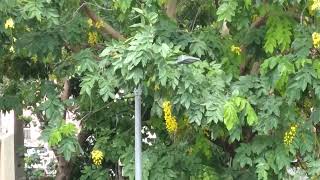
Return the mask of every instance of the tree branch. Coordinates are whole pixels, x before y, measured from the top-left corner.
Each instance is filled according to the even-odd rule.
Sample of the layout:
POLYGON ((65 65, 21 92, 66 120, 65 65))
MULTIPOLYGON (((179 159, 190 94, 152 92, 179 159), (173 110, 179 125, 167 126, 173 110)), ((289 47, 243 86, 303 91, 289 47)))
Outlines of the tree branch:
POLYGON ((267 16, 261 16, 263 17, 259 17, 251 24, 250 28, 252 29, 254 28, 258 28, 263 25, 264 25, 267 19, 267 16))
POLYGON ((253 75, 258 75, 259 73, 260 66, 261 62, 257 61, 256 63, 255 61, 251 69, 250 74, 253 75))
MULTIPOLYGON (((259 17, 250 25, 250 29, 249 30, 261 27, 262 26, 265 24, 268 17, 267 15, 259 17)), ((240 75, 245 75, 246 73, 247 65, 252 63, 249 63, 250 60, 245 60, 244 62, 240 64, 240 75)), ((254 63, 252 67, 252 68, 249 73, 252 74, 258 74, 259 72, 260 63, 254 63)), ((241 47, 242 51, 245 51, 247 47, 247 45, 242 45, 241 47)))
POLYGON ((82 1, 81 4, 83 5, 81 5, 84 12, 94 23, 99 22, 104 22, 101 24, 103 24, 101 28, 99 29, 103 32, 110 35, 113 38, 119 40, 125 40, 124 36, 119 32, 117 31, 110 25, 104 21, 93 12, 88 6, 85 2, 82 1))
POLYGON ((61 100, 63 101, 68 99, 70 95, 70 82, 67 78, 64 82, 63 90, 61 94, 61 100))

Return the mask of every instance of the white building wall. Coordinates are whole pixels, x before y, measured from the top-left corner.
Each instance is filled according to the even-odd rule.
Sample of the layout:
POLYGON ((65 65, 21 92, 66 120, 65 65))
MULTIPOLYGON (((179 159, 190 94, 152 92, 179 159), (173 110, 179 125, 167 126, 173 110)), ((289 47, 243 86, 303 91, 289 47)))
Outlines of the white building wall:
POLYGON ((14 115, 13 111, 11 111, 7 113, 1 112, 0 110, 0 134, 6 134, 4 133, 13 134, 14 132, 14 115))
POLYGON ((14 135, 12 134, 6 134, 0 137, 0 179, 3 180, 13 180, 15 179, 14 175, 15 177, 14 168, 15 170, 14 161, 14 135))
POLYGON ((14 164, 14 114, 12 111, 9 113, 2 113, 0 110, 0 180, 14 180, 15 176, 14 169, 15 169, 14 164))

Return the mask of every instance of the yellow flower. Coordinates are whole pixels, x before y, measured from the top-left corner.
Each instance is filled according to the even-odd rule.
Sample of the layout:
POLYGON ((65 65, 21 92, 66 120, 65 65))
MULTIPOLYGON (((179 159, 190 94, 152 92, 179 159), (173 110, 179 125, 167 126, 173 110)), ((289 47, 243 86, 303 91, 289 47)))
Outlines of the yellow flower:
POLYGON ((172 115, 171 108, 171 103, 169 101, 165 101, 164 103, 163 101, 163 107, 164 115, 166 126, 166 128, 169 134, 174 134, 176 132, 178 124, 177 126, 177 123, 176 118, 172 115))
POLYGON ((92 19, 88 19, 87 22, 89 27, 92 27, 93 26, 93 22, 92 19))
POLYGON ((95 27, 98 28, 102 27, 104 24, 105 23, 101 20, 100 20, 96 22, 95 27))
POLYGON ((158 91, 160 88, 160 87, 157 83, 154 87, 154 91, 158 91))
POLYGON ((238 55, 240 55, 241 51, 242 51, 240 47, 232 45, 231 47, 231 51, 238 55))
POLYGON ((96 44, 97 44, 98 40, 98 36, 97 32, 89 32, 88 35, 88 43, 92 46, 96 44))
POLYGON ((12 45, 9 49, 10 52, 15 53, 15 50, 13 46, 12 45))
POLYGON ((320 0, 313 0, 313 2, 310 8, 312 10, 310 11, 320 10, 320 0))
POLYGON ((5 29, 14 29, 14 22, 12 18, 10 18, 6 20, 5 25, 5 29))
POLYGON ((297 129, 298 126, 295 124, 294 124, 290 126, 289 130, 285 132, 284 138, 283 140, 285 145, 289 145, 291 144, 293 140, 296 135, 297 129))
POLYGON ((312 35, 313 45, 315 48, 320 48, 320 33, 316 32, 315 31, 312 35))
POLYGON ((94 164, 98 166, 99 166, 103 163, 102 162, 104 155, 102 151, 98 150, 93 150, 91 153, 92 159, 94 164))

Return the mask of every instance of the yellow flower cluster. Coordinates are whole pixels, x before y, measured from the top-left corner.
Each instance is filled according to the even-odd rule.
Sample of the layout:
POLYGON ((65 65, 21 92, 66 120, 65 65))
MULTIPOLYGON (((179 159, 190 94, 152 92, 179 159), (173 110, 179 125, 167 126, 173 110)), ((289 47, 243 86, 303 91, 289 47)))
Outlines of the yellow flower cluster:
POLYGON ((242 50, 241 49, 240 47, 232 45, 231 47, 231 51, 238 55, 240 55, 242 50))
POLYGON ((104 156, 102 151, 98 150, 93 150, 91 153, 92 159, 94 164, 98 166, 102 164, 103 156, 104 156))
POLYGON ((105 23, 101 20, 100 20, 96 22, 95 27, 98 28, 102 27, 104 24, 105 23))
POLYGON ((98 36, 97 32, 89 32, 88 35, 88 43, 92 46, 96 44, 97 44, 98 40, 98 36))
POLYGON ((89 18, 87 21, 89 27, 92 27, 93 25, 93 23, 92 19, 89 18))
POLYGON ((14 22, 12 18, 10 18, 6 20, 5 25, 5 29, 14 29, 14 22))
POLYGON ((91 27, 94 25, 95 25, 96 28, 99 28, 103 26, 104 24, 105 23, 101 20, 98 21, 94 24, 93 20, 92 19, 88 19, 87 22, 88 26, 91 27))
POLYGON ((314 32, 312 35, 313 45, 315 48, 320 48, 320 33, 314 32))
POLYGON ((176 118, 172 115, 171 108, 171 103, 169 101, 165 101, 164 103, 163 101, 163 109, 164 115, 166 126, 166 128, 169 133, 170 134, 174 134, 176 132, 177 128, 177 123, 176 118))
POLYGON ((310 8, 312 11, 316 10, 320 10, 320 0, 313 0, 313 2, 310 8))
POLYGON ((289 145, 291 144, 293 140, 296 135, 297 127, 299 127, 295 124, 293 125, 291 125, 289 130, 285 132, 284 139, 284 143, 285 145, 289 145))

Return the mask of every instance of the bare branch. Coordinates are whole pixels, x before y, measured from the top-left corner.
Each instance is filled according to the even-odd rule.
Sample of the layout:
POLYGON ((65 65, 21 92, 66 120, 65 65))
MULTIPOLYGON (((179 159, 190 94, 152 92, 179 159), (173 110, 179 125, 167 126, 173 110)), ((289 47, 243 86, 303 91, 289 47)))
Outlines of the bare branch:
POLYGON ((119 40, 125 40, 124 36, 119 32, 117 31, 110 25, 104 21, 93 12, 88 6, 84 1, 82 4, 82 8, 85 13, 94 23, 98 22, 102 22, 103 26, 99 29, 113 38, 119 40))
POLYGON ((267 16, 261 16, 263 17, 259 17, 251 24, 250 28, 252 29, 254 28, 258 28, 263 25, 264 25, 267 19, 267 16))

